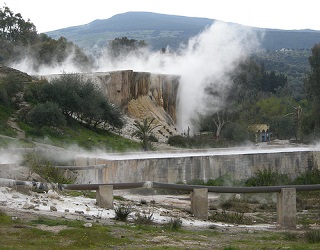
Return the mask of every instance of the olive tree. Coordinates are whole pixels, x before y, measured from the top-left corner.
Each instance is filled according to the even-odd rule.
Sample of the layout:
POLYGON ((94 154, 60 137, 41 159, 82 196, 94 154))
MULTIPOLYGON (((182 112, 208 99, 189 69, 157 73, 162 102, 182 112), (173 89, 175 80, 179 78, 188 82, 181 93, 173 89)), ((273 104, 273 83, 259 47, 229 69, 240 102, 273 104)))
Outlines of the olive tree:
POLYGON ((31 110, 28 114, 27 117, 27 122, 31 125, 35 127, 39 130, 43 127, 46 126, 51 126, 58 127, 62 126, 66 124, 66 120, 59 107, 57 104, 50 102, 45 102, 47 103, 42 103, 38 104, 33 108, 31 110))

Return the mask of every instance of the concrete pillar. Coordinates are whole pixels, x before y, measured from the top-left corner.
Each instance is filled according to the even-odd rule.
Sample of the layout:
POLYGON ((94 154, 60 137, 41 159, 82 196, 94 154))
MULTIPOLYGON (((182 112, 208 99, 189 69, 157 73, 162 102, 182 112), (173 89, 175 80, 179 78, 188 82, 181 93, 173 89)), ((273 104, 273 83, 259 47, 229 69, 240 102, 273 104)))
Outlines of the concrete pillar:
POLYGON ((208 219, 208 189, 206 188, 196 188, 198 189, 193 189, 193 191, 191 194, 191 211, 195 217, 196 218, 206 220, 208 219))
POLYGON ((277 208, 278 222, 280 226, 291 229, 295 229, 296 227, 296 189, 294 188, 282 188, 280 193, 278 193, 277 204, 277 208))
POLYGON ((96 200, 97 206, 104 208, 111 209, 113 209, 113 186, 111 185, 101 185, 96 192, 96 200))

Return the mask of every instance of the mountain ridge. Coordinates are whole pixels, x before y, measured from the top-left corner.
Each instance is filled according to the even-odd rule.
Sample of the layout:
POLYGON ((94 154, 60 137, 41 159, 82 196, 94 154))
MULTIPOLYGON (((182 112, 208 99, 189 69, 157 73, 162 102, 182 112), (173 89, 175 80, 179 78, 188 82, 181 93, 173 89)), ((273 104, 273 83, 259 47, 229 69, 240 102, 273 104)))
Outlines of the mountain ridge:
MULTIPOLYGON (((101 46, 105 46, 109 41, 119 37, 127 37, 131 39, 142 40, 146 41, 153 49, 157 50, 169 46, 174 49, 179 47, 180 43, 186 43, 191 37, 195 36, 208 26, 217 21, 224 22, 219 20, 199 17, 190 17, 175 15, 163 14, 151 12, 139 12, 133 11, 117 14, 107 19, 97 19, 87 24, 69 27, 47 32, 45 33, 55 39, 63 36, 83 48, 89 49, 96 45, 101 46)), ((267 50, 275 50, 283 48, 296 49, 310 49, 316 43, 320 43, 320 31, 308 29, 298 30, 288 30, 251 27, 255 30, 265 32, 265 37, 262 43, 262 47, 267 50)), ((234 25, 245 26, 237 23, 229 23, 234 25)))

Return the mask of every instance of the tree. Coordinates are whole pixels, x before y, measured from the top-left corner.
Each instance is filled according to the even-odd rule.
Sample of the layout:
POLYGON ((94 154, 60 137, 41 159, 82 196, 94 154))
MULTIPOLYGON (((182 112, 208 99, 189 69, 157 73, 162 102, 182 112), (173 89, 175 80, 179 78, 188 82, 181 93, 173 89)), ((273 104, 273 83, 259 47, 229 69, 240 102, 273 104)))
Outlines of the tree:
POLYGON ((115 38, 114 40, 110 41, 108 46, 112 56, 115 58, 120 58, 129 54, 129 53, 136 52, 140 49, 148 47, 144 40, 140 40, 140 41, 133 39, 128 39, 127 37, 123 37, 121 38, 115 38))
POLYGON ((222 131, 227 122, 238 119, 240 123, 245 123, 252 119, 252 107, 259 98, 258 94, 261 87, 260 83, 261 79, 261 68, 251 59, 249 58, 241 63, 234 72, 229 73, 225 78, 219 82, 210 82, 205 90, 207 105, 212 110, 208 110, 207 117, 210 117, 210 119, 200 115, 202 126, 201 131, 205 125, 208 128, 214 128, 215 137, 219 138, 222 131), (208 125, 209 120, 214 125, 208 125))
POLYGON ((280 74, 276 74, 276 73, 273 69, 270 73, 266 72, 263 70, 261 85, 261 90, 265 92, 270 92, 275 94, 279 88, 282 88, 286 86, 287 84, 287 76, 281 73, 280 74))
POLYGON ((225 115, 225 110, 222 110, 222 112, 216 112, 213 117, 213 121, 216 126, 216 132, 215 137, 218 138, 219 138, 223 127, 226 125, 227 121, 227 117, 225 115))
POLYGON ((25 74, 9 73, 4 77, 0 79, 0 103, 2 102, 5 106, 9 106, 16 98, 16 96, 19 92, 23 92, 25 83, 26 83, 31 79, 25 74))
POLYGON ((311 55, 309 58, 309 63, 311 67, 311 70, 305 82, 305 87, 307 95, 307 99, 310 101, 312 109, 312 116, 314 121, 313 124, 314 127, 313 130, 316 135, 316 136, 320 136, 320 43, 313 46, 311 55))
POLYGON ((37 33, 35 25, 29 20, 25 21, 20 13, 15 14, 6 6, 2 7, 4 8, 0 8, 0 37, 11 42, 18 43, 25 45, 28 44, 33 43, 37 36, 37 33))
MULTIPOLYGON (((66 116, 68 120, 74 118, 89 126, 93 125, 95 128, 100 124, 107 123, 120 129, 124 124, 121 112, 107 100, 107 98, 100 88, 89 78, 85 78, 78 74, 64 74, 54 79, 49 83, 45 83, 38 89, 36 89, 35 94, 42 103, 49 101, 57 104, 61 110, 62 113, 66 116)), ((35 97, 29 97, 32 99, 35 97)))
POLYGON ((152 135, 152 131, 159 126, 156 126, 152 124, 155 119, 156 118, 154 118, 149 121, 148 118, 146 118, 142 121, 144 122, 134 121, 134 125, 136 129, 137 130, 132 133, 132 136, 136 136, 137 137, 141 140, 142 148, 146 151, 152 149, 151 138, 153 134, 152 135))
POLYGON ((65 117, 63 115, 58 105, 54 103, 50 102, 47 102, 42 104, 42 103, 38 104, 28 113, 27 118, 27 122, 38 129, 39 130, 44 126, 50 126, 59 127, 65 125, 66 123, 65 117))
POLYGON ((51 65, 60 64, 64 62, 68 59, 82 71, 87 71, 92 65, 90 58, 76 45, 72 42, 68 41, 65 37, 61 37, 57 40, 53 39, 49 37, 45 34, 40 34, 37 43, 33 44, 29 53, 30 56, 35 59, 33 62, 33 67, 36 71, 40 66, 45 65, 49 66, 51 65))
POLYGON ((88 71, 93 65, 91 58, 86 55, 78 46, 62 37, 56 40, 49 37, 45 34, 37 34, 36 27, 30 20, 25 21, 20 13, 14 14, 6 5, 2 8, 0 8, 0 63, 8 64, 8 63, 13 61, 15 62, 20 60, 26 56, 32 58, 32 66, 35 71, 39 69, 41 65, 51 66, 60 64, 68 59, 71 62, 81 71, 88 71))

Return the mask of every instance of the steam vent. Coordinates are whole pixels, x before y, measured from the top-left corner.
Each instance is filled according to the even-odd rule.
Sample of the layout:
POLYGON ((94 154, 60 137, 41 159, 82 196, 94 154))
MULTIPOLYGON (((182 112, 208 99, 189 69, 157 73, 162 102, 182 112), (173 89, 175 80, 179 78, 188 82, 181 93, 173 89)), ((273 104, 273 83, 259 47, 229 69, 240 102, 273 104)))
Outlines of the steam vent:
MULTIPOLYGON (((176 120, 176 109, 177 95, 180 77, 175 75, 156 74, 147 72, 135 72, 132 70, 122 70, 124 71, 99 72, 84 74, 82 75, 91 79, 95 82, 100 85, 101 89, 105 92, 109 101, 121 108, 123 112, 131 118, 140 120, 146 118, 155 118, 155 124, 159 126, 156 132, 160 140, 166 140, 169 136, 177 133, 175 128, 176 120)), ((46 78, 51 79, 59 75, 51 75, 46 78)))

